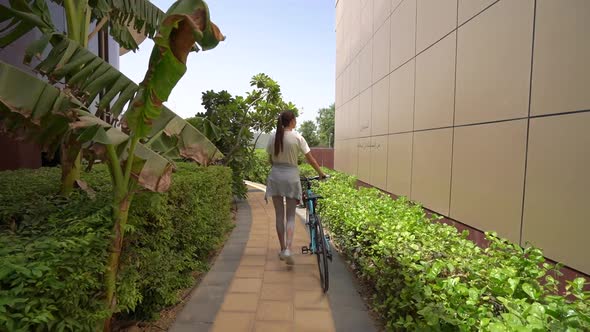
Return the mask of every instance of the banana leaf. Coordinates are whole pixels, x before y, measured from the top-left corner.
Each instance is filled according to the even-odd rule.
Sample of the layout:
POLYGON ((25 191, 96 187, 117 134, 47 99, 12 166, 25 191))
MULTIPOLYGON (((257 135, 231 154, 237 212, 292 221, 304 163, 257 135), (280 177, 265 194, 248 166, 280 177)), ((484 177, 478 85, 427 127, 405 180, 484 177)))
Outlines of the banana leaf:
MULTIPOLYGON (((120 118, 126 105, 133 101, 140 87, 115 68, 76 42, 69 39, 62 35, 55 35, 51 38, 60 40, 35 69, 53 82, 67 81, 72 94, 89 107, 95 98, 103 91, 102 97, 97 105, 97 113, 108 112, 112 118, 120 118)), ((163 106, 158 117, 149 121, 151 128, 146 137, 146 145, 169 158, 187 158, 206 165, 224 157, 217 148, 199 131, 168 108, 163 106)), ((42 54, 45 46, 39 43, 39 49, 31 48, 33 54, 42 54)))
MULTIPOLYGON (((133 30, 152 39, 155 36, 158 28, 166 14, 159 8, 148 0, 89 0, 88 4, 92 9, 92 20, 98 22, 104 19, 108 19, 109 32, 114 39, 123 47, 129 50, 138 50, 138 45, 129 30, 133 30)), ((63 0, 51 0, 58 4, 63 5, 63 0)))
MULTIPOLYGON (((26 73, 15 67, 0 61, 0 130, 16 139, 24 139, 35 142, 45 149, 51 149, 58 145, 63 137, 70 135, 75 136, 77 141, 88 149, 94 151, 93 156, 102 160, 106 160, 104 145, 109 144, 116 146, 122 160, 126 159, 125 148, 129 142, 129 137, 119 130, 91 114, 85 106, 79 100, 48 83, 26 73), (27 93, 23 93, 23 87, 26 87, 27 93)), ((141 186, 149 190, 161 192, 168 189, 173 165, 164 157, 140 144, 136 149, 132 171, 133 175, 141 186)))
MULTIPOLYGON (((98 105, 98 114, 107 111, 112 119, 120 119, 123 108, 136 98, 139 104, 147 102, 147 111, 137 112, 134 107, 130 113, 131 126, 135 125, 139 130, 139 134, 157 151, 170 158, 181 157, 193 160, 202 164, 208 164, 223 157, 214 145, 200 132, 158 102, 154 104, 143 91, 140 98, 139 87, 116 69, 85 48, 63 35, 52 30, 52 26, 34 20, 26 21, 30 17, 35 17, 33 7, 27 7, 28 0, 10 0, 19 5, 11 11, 20 11, 21 20, 36 25, 44 32, 43 37, 29 46, 26 51, 25 62, 30 62, 34 56, 40 57, 49 44, 53 45, 52 50, 35 69, 49 78, 51 82, 67 81, 73 95, 88 107, 99 93, 103 94, 98 105), (169 124, 173 119, 175 123, 169 124), (184 126, 178 126, 182 122, 184 126)), ((158 91, 158 99, 166 99, 173 84, 186 70, 185 62, 188 51, 192 50, 195 42, 199 43, 203 49, 210 49, 224 39, 219 30, 209 19, 209 13, 204 1, 184 0, 176 3, 169 11, 169 16, 160 33, 150 63, 151 67, 146 77, 144 86, 155 95, 155 87, 158 91), (179 27, 188 28, 182 31, 191 38, 180 38, 179 27), (180 61, 175 56, 185 52, 180 61), (176 74, 171 76, 172 69, 176 74)))
POLYGON ((211 22, 208 8, 204 1, 198 0, 181 0, 174 3, 167 12, 165 17, 154 40, 155 44, 150 57, 148 70, 142 83, 125 116, 130 128, 140 137, 144 137, 150 132, 152 120, 158 116, 162 108, 162 103, 166 101, 174 87, 186 71, 186 61, 189 53, 195 49, 195 42, 204 50, 212 49, 217 46, 219 42, 225 39, 216 25, 211 22))
POLYGON ((90 0, 89 4, 93 9, 93 17, 98 21, 108 17, 111 36, 124 48, 130 50, 137 50, 138 46, 130 31, 132 29, 141 34, 152 39, 156 34, 156 32, 166 14, 158 7, 147 0, 90 0))
POLYGON ((36 27, 44 33, 48 33, 56 30, 51 18, 50 12, 45 0, 9 0, 10 7, 0 4, 0 37, 0 48, 3 48, 11 44, 36 27))

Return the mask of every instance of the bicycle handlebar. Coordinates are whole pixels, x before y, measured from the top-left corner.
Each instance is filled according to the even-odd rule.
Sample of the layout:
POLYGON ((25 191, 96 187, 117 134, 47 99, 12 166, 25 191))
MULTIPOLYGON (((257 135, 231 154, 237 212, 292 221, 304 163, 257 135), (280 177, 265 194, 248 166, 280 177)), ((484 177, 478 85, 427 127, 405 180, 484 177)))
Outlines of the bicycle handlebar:
POLYGON ((300 180, 304 181, 321 180, 330 178, 330 175, 326 174, 324 178, 319 177, 321 176, 307 177, 301 177, 300 180))

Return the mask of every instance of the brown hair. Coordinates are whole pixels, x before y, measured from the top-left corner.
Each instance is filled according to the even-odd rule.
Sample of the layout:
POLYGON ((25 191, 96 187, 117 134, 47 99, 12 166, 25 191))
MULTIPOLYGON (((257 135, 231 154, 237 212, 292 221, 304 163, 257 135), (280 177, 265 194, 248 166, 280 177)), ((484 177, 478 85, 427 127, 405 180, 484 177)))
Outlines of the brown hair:
POLYGON ((277 122, 277 127, 274 144, 274 152, 275 156, 279 154, 279 152, 283 151, 283 146, 284 128, 288 126, 293 119, 295 118, 295 114, 291 111, 283 111, 279 116, 277 122))

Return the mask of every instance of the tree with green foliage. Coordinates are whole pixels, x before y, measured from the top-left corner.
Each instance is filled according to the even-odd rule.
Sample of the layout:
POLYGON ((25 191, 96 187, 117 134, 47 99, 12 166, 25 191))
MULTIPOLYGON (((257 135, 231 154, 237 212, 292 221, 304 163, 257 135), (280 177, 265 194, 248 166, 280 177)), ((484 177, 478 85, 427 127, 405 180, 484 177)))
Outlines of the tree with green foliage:
POLYGON ((318 126, 319 139, 322 146, 334 147, 335 119, 335 104, 333 103, 327 108, 322 108, 317 112, 319 113, 316 119, 318 126))
POLYGON ((233 188, 234 194, 240 197, 245 197, 247 190, 244 183, 245 175, 255 162, 254 152, 257 140, 260 136, 254 137, 254 133, 268 133, 275 129, 278 115, 283 111, 288 110, 298 112, 294 104, 283 100, 279 84, 267 75, 262 73, 252 77, 250 84, 254 89, 244 96, 233 96, 225 90, 219 92, 211 91, 203 92, 202 103, 206 111, 198 114, 194 117, 186 120, 204 133, 220 150, 225 155, 221 161, 225 165, 231 167, 233 171, 233 188))
POLYGON ((153 6, 147 0, 143 7, 136 1, 136 7, 124 6, 130 13, 118 16, 111 8, 119 8, 121 4, 109 6, 109 0, 56 1, 64 6, 68 25, 68 35, 58 32, 51 19, 45 0, 10 0, 10 7, 0 6, 0 22, 6 25, 0 32, 0 48, 9 45, 34 28, 42 31, 42 37, 26 49, 25 62, 29 64, 34 56, 40 57, 42 62, 34 69, 51 80, 45 82, 10 65, 0 61, 0 130, 16 138, 33 141, 48 149, 61 145, 66 158, 62 158, 62 192, 72 191, 68 187, 77 181, 82 188, 86 186, 79 181, 81 149, 91 162, 102 160, 108 164, 113 186, 112 214, 113 230, 105 279, 105 305, 110 313, 104 323, 104 330, 110 330, 111 315, 118 310, 116 292, 120 256, 123 246, 129 208, 135 194, 141 187, 154 191, 168 190, 173 165, 168 158, 179 155, 206 164, 221 156, 209 140, 194 128, 163 106, 177 82, 185 73, 188 54, 193 51, 213 49, 224 38, 218 28, 211 22, 207 5, 201 0, 179 0, 157 21, 155 42, 144 81, 138 86, 86 48, 88 40, 87 29, 92 19, 103 21, 111 19, 123 25, 135 17, 137 27, 144 23, 132 10, 153 11, 153 6), (109 113, 114 122, 108 123, 90 112, 88 107, 101 92, 97 115, 109 113), (65 82, 65 88, 53 87, 52 82, 65 82), (122 110, 127 103, 129 108, 123 115, 122 110))
POLYGON ((300 126, 298 130, 300 133, 305 139, 310 147, 314 147, 319 145, 320 141, 317 132, 317 128, 316 124, 312 121, 308 120, 303 122, 300 126))

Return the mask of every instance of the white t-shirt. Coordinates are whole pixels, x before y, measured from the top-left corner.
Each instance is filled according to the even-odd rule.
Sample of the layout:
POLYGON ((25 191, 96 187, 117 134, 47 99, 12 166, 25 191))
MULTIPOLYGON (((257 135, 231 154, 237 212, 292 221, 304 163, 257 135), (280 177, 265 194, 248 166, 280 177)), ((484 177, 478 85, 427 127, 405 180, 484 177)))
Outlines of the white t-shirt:
POLYGON ((274 145, 276 132, 272 134, 270 138, 266 149, 267 153, 271 155, 273 163, 287 163, 292 165, 297 166, 298 155, 301 151, 304 155, 310 152, 310 149, 306 141, 303 136, 298 133, 294 131, 284 131, 283 144, 283 150, 277 155, 274 154, 274 145))

